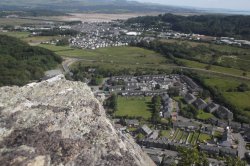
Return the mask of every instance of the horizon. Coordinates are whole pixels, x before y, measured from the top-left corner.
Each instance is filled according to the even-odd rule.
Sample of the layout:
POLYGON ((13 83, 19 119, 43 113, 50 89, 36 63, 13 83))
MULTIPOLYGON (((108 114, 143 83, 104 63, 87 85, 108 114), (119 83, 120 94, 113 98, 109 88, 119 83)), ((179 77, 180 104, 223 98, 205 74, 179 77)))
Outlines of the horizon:
POLYGON ((239 1, 231 0, 166 0, 155 0, 152 2, 152 0, 135 0, 135 1, 144 3, 155 3, 163 5, 168 5, 172 6, 185 7, 202 8, 207 9, 222 9, 235 10, 246 11, 250 11, 250 1, 248 0, 237 0, 239 1))

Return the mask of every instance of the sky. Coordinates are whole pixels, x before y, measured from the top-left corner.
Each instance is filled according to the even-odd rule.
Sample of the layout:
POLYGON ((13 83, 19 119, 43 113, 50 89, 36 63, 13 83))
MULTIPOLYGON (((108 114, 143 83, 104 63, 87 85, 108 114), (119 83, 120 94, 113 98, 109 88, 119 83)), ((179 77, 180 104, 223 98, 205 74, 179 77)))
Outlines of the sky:
POLYGON ((135 1, 144 2, 159 3, 161 4, 179 6, 188 6, 192 7, 209 8, 221 8, 228 9, 241 10, 245 10, 250 11, 250 0, 137 0, 135 1))

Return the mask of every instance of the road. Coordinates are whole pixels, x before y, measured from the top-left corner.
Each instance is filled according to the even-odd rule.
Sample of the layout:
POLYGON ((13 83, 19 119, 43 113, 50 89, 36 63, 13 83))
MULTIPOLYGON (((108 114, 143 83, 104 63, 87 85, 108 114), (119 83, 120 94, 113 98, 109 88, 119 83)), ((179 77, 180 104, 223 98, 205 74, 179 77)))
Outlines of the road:
POLYGON ((238 145, 238 157, 241 158, 241 159, 245 157, 245 153, 247 152, 246 147, 246 141, 245 143, 244 139, 240 133, 234 133, 233 135, 236 140, 238 140, 239 144, 238 145))
MULTIPOLYGON (((248 77, 247 77, 236 75, 231 74, 222 72, 214 71, 198 68, 187 67, 181 66, 166 66, 169 68, 173 68, 189 70, 199 71, 208 73, 212 75, 214 74, 226 76, 235 78, 239 79, 250 80, 250 78, 248 77)), ((81 58, 65 58, 65 60, 62 65, 63 65, 64 71, 67 72, 69 71, 69 66, 75 62, 83 61, 94 62, 98 62, 97 60, 92 60, 81 58)), ((103 62, 104 61, 99 61, 99 62, 103 62)))

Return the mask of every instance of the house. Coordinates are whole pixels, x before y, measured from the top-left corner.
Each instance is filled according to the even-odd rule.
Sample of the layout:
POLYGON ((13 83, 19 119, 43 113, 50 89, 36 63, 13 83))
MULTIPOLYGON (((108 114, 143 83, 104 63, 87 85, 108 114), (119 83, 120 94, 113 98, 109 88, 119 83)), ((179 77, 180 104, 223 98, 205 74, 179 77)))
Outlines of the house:
POLYGON ((217 116, 222 119, 228 120, 232 120, 233 118, 233 114, 230 110, 223 106, 220 106, 216 112, 217 116))
POLYGON ((159 134, 159 131, 158 130, 154 130, 152 134, 151 134, 149 138, 154 140, 158 138, 159 134))
POLYGON ((233 143, 233 138, 230 127, 226 127, 225 129, 225 133, 224 131, 220 145, 224 147, 228 147, 228 148, 232 147, 233 143))
POLYGON ((214 127, 210 126, 204 126, 206 127, 202 127, 200 131, 205 134, 212 135, 213 135, 215 130, 214 131, 214 127))
POLYGON ((199 146, 199 150, 205 152, 209 154, 216 155, 216 156, 219 155, 220 151, 220 148, 219 147, 211 146, 202 144, 199 146))
POLYGON ((112 86, 110 87, 109 88, 110 93, 111 92, 122 91, 123 90, 123 86, 112 86))
POLYGON ((182 81, 187 84, 188 89, 191 93, 196 95, 203 90, 190 78, 184 75, 182 75, 181 78, 182 81))
POLYGON ((148 136, 154 132, 148 127, 148 126, 144 124, 141 128, 141 132, 147 136, 148 136))
POLYGON ((188 104, 192 104, 196 99, 196 98, 193 94, 189 93, 187 93, 184 98, 185 102, 188 104))
POLYGON ((220 155, 222 156, 226 156, 237 157, 238 155, 238 153, 236 149, 228 148, 220 148, 220 155))
POLYGON ((139 121, 136 119, 125 119, 125 122, 126 126, 133 127, 138 127, 139 125, 139 121))
POLYGON ((226 128, 228 126, 228 122, 223 120, 218 120, 217 122, 217 126, 222 128, 226 128))
POLYGON ((197 109, 202 110, 206 108, 207 104, 205 101, 200 98, 196 100, 195 100, 193 104, 197 109))
POLYGON ((243 123, 242 125, 242 129, 243 131, 247 131, 250 130, 250 124, 243 123))
POLYGON ((229 126, 234 130, 232 131, 236 131, 239 132, 241 129, 241 123, 235 122, 229 122, 229 126))
POLYGON ((206 108, 206 111, 210 113, 214 113, 213 112, 217 111, 217 110, 219 107, 219 105, 215 103, 211 102, 213 103, 208 104, 206 108))

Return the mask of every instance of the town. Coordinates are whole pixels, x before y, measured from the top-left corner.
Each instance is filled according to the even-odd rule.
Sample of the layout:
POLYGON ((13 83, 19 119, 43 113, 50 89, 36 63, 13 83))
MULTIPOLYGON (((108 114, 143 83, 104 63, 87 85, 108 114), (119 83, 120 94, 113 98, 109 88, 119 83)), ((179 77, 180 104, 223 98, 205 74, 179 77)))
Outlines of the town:
MULTIPOLYGON (((105 84, 102 88, 108 90, 109 94, 118 95, 118 101, 122 97, 125 101, 138 99, 142 100, 150 96, 150 100, 158 96, 160 97, 160 109, 158 113, 160 120, 156 123, 150 119, 144 119, 142 115, 134 115, 130 116, 130 112, 126 112, 120 115, 113 113, 113 122, 119 131, 124 134, 131 134, 137 142, 151 157, 159 165, 163 163, 167 165, 178 161, 178 157, 177 152, 180 147, 189 148, 193 148, 197 146, 198 150, 209 154, 210 162, 214 165, 223 165, 223 161, 220 161, 220 157, 227 157, 225 156, 245 158, 249 151, 247 148, 250 132, 250 128, 249 124, 243 124, 233 121, 233 113, 226 107, 217 103, 208 96, 204 100, 201 94, 204 89, 187 76, 177 74, 163 75, 122 76, 114 76, 107 80, 105 84), (196 118, 189 119, 182 114, 180 108, 184 104, 192 107, 197 111, 212 115, 207 118, 196 118)), ((119 101, 117 113, 119 112, 119 101)))

